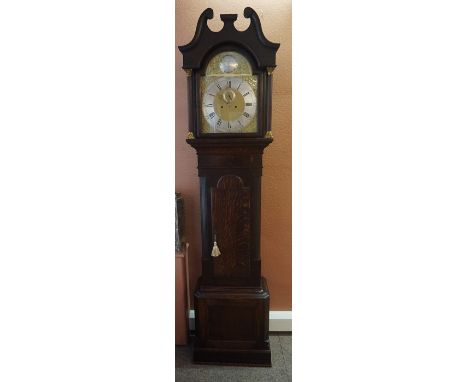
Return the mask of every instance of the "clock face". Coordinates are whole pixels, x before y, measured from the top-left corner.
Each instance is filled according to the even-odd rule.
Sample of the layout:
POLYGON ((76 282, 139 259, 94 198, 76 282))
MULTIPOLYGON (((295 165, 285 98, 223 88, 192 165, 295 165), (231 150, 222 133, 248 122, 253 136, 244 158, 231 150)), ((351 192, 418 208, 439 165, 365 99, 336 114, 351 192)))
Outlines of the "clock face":
POLYGON ((201 76, 200 91, 201 133, 254 133, 258 131, 257 124, 257 76, 252 74, 250 64, 246 58, 239 53, 230 51, 218 54, 211 59, 206 68, 205 74, 201 76))
POLYGON ((202 105, 203 115, 210 128, 210 132, 229 133, 236 133, 240 132, 251 123, 256 115, 256 95, 250 84, 241 77, 222 77, 211 82, 206 89, 203 96, 202 105))

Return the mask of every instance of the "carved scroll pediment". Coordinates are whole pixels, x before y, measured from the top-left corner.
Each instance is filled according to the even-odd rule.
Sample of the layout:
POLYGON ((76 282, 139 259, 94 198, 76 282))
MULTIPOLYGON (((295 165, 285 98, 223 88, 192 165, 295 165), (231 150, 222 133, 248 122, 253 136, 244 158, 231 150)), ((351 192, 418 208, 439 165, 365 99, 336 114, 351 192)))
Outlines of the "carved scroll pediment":
POLYGON ((210 52, 214 48, 222 44, 230 43, 238 45, 248 51, 254 58, 259 68, 276 67, 276 53, 280 44, 269 41, 264 35, 258 15, 252 8, 248 7, 244 9, 244 17, 249 18, 251 22, 248 28, 244 31, 240 31, 235 28, 234 23, 237 20, 238 14, 221 14, 220 17, 224 24, 220 31, 214 32, 208 27, 208 20, 213 19, 213 10, 209 7, 200 15, 194 36, 191 42, 178 48, 183 53, 183 69, 200 69, 204 59, 210 52))

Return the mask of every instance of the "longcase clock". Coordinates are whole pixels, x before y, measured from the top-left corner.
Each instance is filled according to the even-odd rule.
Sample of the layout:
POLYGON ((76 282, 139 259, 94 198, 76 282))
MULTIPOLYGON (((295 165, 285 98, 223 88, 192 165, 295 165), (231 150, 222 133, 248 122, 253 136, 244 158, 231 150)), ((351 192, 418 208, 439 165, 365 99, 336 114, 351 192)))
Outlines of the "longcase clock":
POLYGON ((213 17, 213 10, 208 8, 200 16, 193 39, 189 44, 178 47, 183 55, 183 69, 187 72, 189 119, 187 142, 197 151, 200 183, 202 254, 202 273, 197 284, 194 298, 196 335, 194 347, 194 361, 198 363, 220 363, 271 366, 271 354, 269 340, 269 293, 266 280, 261 275, 260 237, 262 156, 264 150, 273 140, 271 132, 271 100, 272 72, 276 66, 276 53, 280 44, 270 42, 264 35, 259 18, 255 11, 250 7, 244 9, 244 17, 250 18, 250 26, 244 31, 238 31, 234 25, 237 14, 220 14, 224 25, 220 31, 212 32, 206 22, 213 17))

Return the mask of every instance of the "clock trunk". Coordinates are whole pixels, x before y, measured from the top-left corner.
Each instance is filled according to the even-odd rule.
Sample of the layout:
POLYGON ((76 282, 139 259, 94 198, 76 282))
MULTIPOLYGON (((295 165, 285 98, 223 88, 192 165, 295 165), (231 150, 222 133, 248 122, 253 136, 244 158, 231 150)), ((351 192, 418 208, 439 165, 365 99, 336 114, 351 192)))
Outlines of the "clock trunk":
POLYGON ((197 139, 186 141, 197 150, 200 185, 202 240, 202 275, 199 279, 195 294, 196 338, 194 353, 194 361, 204 363, 231 363, 252 364, 260 366, 271 366, 271 356, 268 334, 270 298, 266 281, 261 275, 260 244, 260 227, 262 159, 263 149, 273 140, 266 138, 248 140, 223 138, 206 140, 197 139), (215 239, 220 252, 219 256, 213 258, 212 253, 215 239))
POLYGON ((248 144, 240 139, 193 140, 187 140, 198 151, 198 172, 200 179, 201 222, 202 232, 202 285, 247 286, 258 287, 261 283, 260 230, 262 155, 264 147, 270 143, 271 139, 260 138, 250 140, 248 144), (221 254, 217 257, 211 257, 215 238, 221 254))

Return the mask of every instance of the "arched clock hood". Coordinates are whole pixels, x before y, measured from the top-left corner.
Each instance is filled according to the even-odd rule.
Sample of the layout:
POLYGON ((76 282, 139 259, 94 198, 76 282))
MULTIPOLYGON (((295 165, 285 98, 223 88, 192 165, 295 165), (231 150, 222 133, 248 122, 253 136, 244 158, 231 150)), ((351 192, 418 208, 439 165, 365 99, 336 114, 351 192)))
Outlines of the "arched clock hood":
POLYGON ((217 32, 213 32, 209 27, 207 23, 213 16, 213 10, 209 7, 200 15, 193 39, 186 45, 179 46, 179 50, 183 55, 183 64, 182 68, 186 70, 190 69, 194 70, 201 69, 205 57, 216 47, 228 43, 237 45, 244 49, 251 54, 259 68, 268 68, 271 72, 276 66, 276 52, 281 44, 269 41, 264 35, 258 15, 251 7, 244 8, 244 17, 249 18, 251 22, 248 28, 244 31, 240 31, 235 28, 234 23, 237 20, 238 14, 221 14, 220 17, 224 24, 222 29, 217 32))

